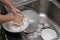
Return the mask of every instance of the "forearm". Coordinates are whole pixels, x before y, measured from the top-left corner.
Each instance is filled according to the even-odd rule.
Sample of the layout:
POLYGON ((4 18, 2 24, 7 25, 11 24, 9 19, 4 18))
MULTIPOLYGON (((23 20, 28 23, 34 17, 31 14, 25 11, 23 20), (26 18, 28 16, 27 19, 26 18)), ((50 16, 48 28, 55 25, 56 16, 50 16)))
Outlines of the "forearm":
POLYGON ((9 7, 10 9, 14 7, 12 3, 8 0, 0 0, 0 1, 9 7))
POLYGON ((8 22, 9 21, 13 20, 13 16, 9 15, 11 16, 7 15, 0 15, 0 23, 8 22))

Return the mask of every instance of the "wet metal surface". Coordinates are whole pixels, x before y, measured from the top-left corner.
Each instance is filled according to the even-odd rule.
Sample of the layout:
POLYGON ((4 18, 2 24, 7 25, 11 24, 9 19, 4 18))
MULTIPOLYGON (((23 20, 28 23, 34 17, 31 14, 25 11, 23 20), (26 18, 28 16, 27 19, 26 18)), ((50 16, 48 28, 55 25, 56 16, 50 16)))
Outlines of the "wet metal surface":
POLYGON ((59 36, 60 36, 60 34, 58 30, 60 30, 60 29, 57 30, 58 26, 51 20, 48 17, 40 17, 40 23, 37 30, 34 32, 28 35, 27 35, 30 40, 43 40, 40 34, 41 34, 41 32, 43 29, 47 29, 47 28, 52 29, 57 32, 56 32, 59 38, 57 38, 57 40, 60 38, 59 36), (56 27, 54 25, 56 25, 56 27), (57 28, 56 28, 57 27, 57 28))

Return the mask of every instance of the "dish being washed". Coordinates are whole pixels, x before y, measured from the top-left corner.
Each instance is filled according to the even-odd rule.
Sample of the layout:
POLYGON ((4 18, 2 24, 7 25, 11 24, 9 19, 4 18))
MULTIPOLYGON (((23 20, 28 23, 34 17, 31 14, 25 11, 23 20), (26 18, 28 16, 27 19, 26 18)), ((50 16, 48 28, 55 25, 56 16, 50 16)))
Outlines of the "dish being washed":
MULTIPOLYGON (((2 24, 4 29, 10 32, 16 32, 14 33, 18 32, 21 32, 25 30, 29 25, 29 21, 27 17, 24 16, 22 23, 17 24, 12 21, 7 22, 2 24)), ((19 14, 18 14, 18 15, 22 16, 19 14)))

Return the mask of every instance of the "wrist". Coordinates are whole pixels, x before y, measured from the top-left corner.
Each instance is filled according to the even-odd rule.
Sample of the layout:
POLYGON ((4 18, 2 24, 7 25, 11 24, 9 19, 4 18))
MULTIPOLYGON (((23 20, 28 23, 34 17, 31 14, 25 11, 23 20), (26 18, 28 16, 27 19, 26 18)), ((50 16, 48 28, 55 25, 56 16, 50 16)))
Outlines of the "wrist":
POLYGON ((15 8, 12 4, 10 7, 11 10, 15 8))

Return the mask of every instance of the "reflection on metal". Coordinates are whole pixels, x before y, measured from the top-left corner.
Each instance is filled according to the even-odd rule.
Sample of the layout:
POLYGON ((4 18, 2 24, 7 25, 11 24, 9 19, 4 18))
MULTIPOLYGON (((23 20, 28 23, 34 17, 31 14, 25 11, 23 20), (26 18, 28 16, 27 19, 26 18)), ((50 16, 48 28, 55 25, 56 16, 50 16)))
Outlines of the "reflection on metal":
POLYGON ((56 1, 58 0, 48 0, 51 2, 59 8, 60 8, 60 3, 58 2, 56 1))
POLYGON ((43 17, 47 17, 45 13, 40 13, 39 16, 43 17))
POLYGON ((10 0, 16 7, 28 4, 29 3, 37 1, 38 0, 10 0))

